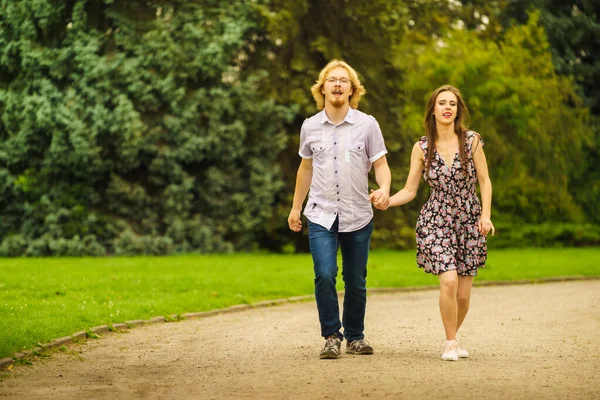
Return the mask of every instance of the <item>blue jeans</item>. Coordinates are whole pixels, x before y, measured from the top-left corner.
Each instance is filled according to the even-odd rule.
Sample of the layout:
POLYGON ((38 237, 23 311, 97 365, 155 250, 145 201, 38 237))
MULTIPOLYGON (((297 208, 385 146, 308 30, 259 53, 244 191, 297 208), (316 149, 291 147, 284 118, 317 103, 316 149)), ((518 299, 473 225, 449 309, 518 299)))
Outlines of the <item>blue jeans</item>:
POLYGON ((366 305, 366 288, 367 264, 370 240, 373 229, 372 220, 362 229, 352 232, 338 233, 338 219, 329 230, 308 220, 309 244, 314 263, 315 281, 315 294, 321 328, 323 338, 335 334, 341 339, 345 336, 346 340, 350 341, 364 339, 364 320, 366 305), (336 286, 336 279, 338 270, 337 261, 337 248, 341 246, 342 256, 342 273, 345 289, 342 322, 339 317, 339 307, 336 286), (340 331, 343 322, 344 336, 340 331))

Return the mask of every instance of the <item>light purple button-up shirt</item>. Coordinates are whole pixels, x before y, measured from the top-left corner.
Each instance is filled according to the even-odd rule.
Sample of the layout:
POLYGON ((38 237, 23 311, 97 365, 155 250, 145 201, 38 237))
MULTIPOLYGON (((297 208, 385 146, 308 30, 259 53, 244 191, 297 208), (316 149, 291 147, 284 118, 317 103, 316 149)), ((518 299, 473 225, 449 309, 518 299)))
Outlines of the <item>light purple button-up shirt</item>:
POLYGON ((382 133, 376 119, 360 111, 350 108, 344 119, 338 126, 332 123, 324 111, 320 112, 304 121, 301 130, 299 155, 306 159, 312 159, 313 172, 308 201, 303 214, 312 222, 330 229, 338 216, 339 218, 338 232, 351 232, 361 229, 369 223, 373 216, 373 212, 368 193, 368 174, 373 163, 387 153, 382 133))

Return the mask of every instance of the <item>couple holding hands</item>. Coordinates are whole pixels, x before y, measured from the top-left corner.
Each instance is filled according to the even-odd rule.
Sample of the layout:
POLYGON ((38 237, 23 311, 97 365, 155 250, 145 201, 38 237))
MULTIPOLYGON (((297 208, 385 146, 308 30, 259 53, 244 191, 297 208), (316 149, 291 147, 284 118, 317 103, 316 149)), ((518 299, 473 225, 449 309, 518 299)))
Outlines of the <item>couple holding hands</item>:
POLYGON ((457 339, 457 332, 462 324, 469 308, 472 284, 478 269, 484 267, 487 256, 486 235, 495 231, 490 218, 492 189, 481 137, 477 132, 467 129, 468 110, 457 87, 445 85, 435 90, 426 105, 425 118, 425 134, 412 148, 409 173, 404 188, 390 197, 391 174, 386 157, 387 151, 381 130, 375 118, 358 110, 359 101, 366 92, 353 68, 343 61, 333 60, 323 68, 311 90, 320 112, 305 120, 301 129, 299 154, 302 158, 297 174, 292 209, 288 218, 289 228, 297 233, 302 229, 301 214, 305 197, 309 195, 304 212, 308 222, 309 243, 314 265, 316 301, 321 329, 325 344, 320 353, 321 359, 335 359, 341 356, 341 341, 346 338, 346 354, 373 354, 373 347, 364 340, 367 262, 373 225, 372 203, 379 210, 408 203, 415 198, 421 175, 430 186, 430 197, 422 208, 416 224, 417 264, 427 272, 438 276, 440 284, 439 305, 446 338, 442 359, 452 361, 468 357, 468 353, 457 339), (342 272, 345 288, 341 321, 336 287, 338 247, 342 253, 342 272), (379 188, 368 193, 368 174, 373 167, 379 188), (476 192, 477 181, 480 187, 481 203, 476 192))

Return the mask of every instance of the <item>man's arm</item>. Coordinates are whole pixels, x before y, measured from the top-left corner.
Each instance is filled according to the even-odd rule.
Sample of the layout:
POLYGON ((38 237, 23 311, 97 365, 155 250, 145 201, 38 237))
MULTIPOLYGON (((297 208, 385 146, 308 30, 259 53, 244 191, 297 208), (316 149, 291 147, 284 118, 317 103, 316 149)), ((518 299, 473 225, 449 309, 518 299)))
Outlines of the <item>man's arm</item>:
POLYGON ((375 173, 376 180, 380 188, 371 192, 370 197, 376 208, 386 209, 388 207, 389 199, 389 193, 391 185, 391 172, 388 165, 386 156, 384 155, 373 163, 373 166, 375 173))
POLYGON ((297 172, 296 182, 292 208, 288 218, 288 224, 290 229, 295 232, 301 231, 302 227, 301 216, 302 206, 310 187, 312 180, 313 167, 312 164, 312 159, 307 159, 303 158, 297 172))

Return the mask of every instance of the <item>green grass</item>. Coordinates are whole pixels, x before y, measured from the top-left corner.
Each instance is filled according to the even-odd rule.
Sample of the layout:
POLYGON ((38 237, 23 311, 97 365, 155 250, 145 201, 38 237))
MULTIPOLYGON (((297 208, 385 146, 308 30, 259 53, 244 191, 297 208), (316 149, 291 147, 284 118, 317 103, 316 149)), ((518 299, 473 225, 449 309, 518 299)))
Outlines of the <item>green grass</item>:
MULTIPOLYGON (((194 255, 169 257, 12 259, 0 259, 0 358, 5 357, 48 341, 99 325, 153 317, 216 309, 238 304, 254 303, 265 300, 313 293, 313 277, 311 255, 234 254, 230 255, 194 255)), ((514 280, 561 276, 600 276, 600 248, 580 249, 551 249, 495 250, 490 253, 487 268, 481 271, 478 280, 514 280)), ((368 287, 405 287, 437 284, 437 279, 416 268, 414 251, 399 252, 376 251, 371 253, 369 261, 368 287)))

